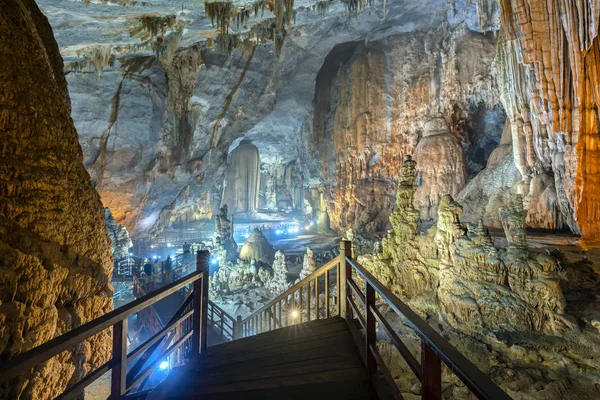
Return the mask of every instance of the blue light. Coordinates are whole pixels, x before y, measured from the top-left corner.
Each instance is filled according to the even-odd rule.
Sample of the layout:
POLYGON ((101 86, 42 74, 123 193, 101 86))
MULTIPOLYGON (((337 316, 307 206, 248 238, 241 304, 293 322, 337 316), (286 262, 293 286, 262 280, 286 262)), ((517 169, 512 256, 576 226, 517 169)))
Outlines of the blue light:
POLYGON ((168 361, 162 361, 160 364, 159 368, 162 370, 166 370, 167 369, 169 365, 168 361))
POLYGON ((216 264, 217 262, 218 261, 214 258, 212 258, 211 261, 212 264, 216 264))
POLYGON ((245 238, 249 238, 250 234, 249 236, 249 233, 246 233, 244 234, 245 238))
POLYGON ((283 233, 283 231, 279 229, 277 229, 276 232, 277 235, 279 235, 283 233))

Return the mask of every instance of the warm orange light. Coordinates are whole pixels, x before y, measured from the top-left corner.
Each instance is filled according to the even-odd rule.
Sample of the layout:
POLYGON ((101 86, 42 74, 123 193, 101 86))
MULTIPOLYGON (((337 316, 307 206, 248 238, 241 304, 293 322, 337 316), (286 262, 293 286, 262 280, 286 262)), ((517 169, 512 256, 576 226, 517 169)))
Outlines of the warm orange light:
POLYGON ((291 313, 292 318, 294 319, 298 317, 299 316, 299 312, 297 310, 293 310, 291 313))

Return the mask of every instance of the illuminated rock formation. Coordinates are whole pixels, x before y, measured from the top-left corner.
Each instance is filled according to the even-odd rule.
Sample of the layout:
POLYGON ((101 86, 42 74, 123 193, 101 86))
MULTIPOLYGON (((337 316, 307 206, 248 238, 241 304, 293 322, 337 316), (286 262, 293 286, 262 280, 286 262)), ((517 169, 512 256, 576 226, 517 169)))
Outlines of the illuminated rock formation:
POLYGON ((233 237, 233 222, 228 219, 228 209, 227 205, 223 205, 215 218, 215 231, 214 235, 215 249, 215 253, 220 265, 224 265, 226 261, 234 261, 238 258, 237 247, 238 247, 233 237))
MULTIPOLYGON (((5 360, 24 352, 112 310, 112 287, 109 283, 113 267, 110 241, 106 229, 102 205, 85 169, 76 131, 70 116, 71 106, 59 51, 49 24, 33 0, 2 0, 0 4, 2 10, 0 18, 0 120, 0 246, 0 356, 5 360)), ((52 399, 110 358, 110 331, 104 331, 0 387, 0 397, 8 399, 52 399)))
POLYGON ((436 219, 439 200, 446 194, 456 196, 465 184, 467 168, 463 150, 457 139, 450 131, 446 122, 442 117, 438 115, 425 123, 423 137, 419 142, 414 151, 414 158, 417 163, 417 178, 419 182, 415 197, 414 205, 420 212, 421 219, 436 219))
POLYGON ((393 228, 383 240, 383 253, 360 258, 386 285, 406 298, 415 300, 413 305, 422 310, 435 302, 441 317, 454 328, 462 332, 477 336, 488 330, 559 332, 570 326, 561 316, 564 312, 565 300, 560 286, 556 260, 546 255, 534 256, 528 251, 525 232, 525 216, 521 196, 514 195, 510 197, 510 207, 500 211, 509 245, 506 251, 497 250, 482 224, 465 226, 461 221, 462 206, 455 202, 450 195, 443 196, 438 207, 437 225, 424 234, 417 234, 418 213, 411 202, 416 188, 412 183, 416 169, 414 161, 408 159, 403 164, 397 198, 397 209, 390 217, 393 228))
POLYGON ((317 268, 314 253, 310 247, 307 247, 306 253, 303 259, 303 266, 301 271, 299 275, 299 280, 303 280, 314 272, 315 272, 317 268))
POLYGON ((242 247, 239 256, 240 259, 248 262, 253 261, 270 267, 272 265, 275 258, 275 251, 272 246, 262 232, 258 229, 254 229, 242 247))
POLYGON ((436 218, 438 200, 446 193, 457 195, 466 182, 467 173, 474 174, 485 166, 485 160, 499 140, 504 120, 499 95, 492 76, 492 65, 496 51, 496 42, 493 36, 474 33, 461 26, 453 29, 443 25, 438 28, 402 34, 375 42, 349 44, 331 54, 332 60, 326 60, 317 78, 313 124, 309 144, 310 151, 321 160, 322 178, 331 195, 325 197, 332 227, 339 231, 354 228, 362 232, 381 231, 386 227, 392 208, 397 179, 405 154, 422 158, 420 174, 423 178, 416 200, 418 209, 423 211, 423 218, 436 218), (329 147, 329 140, 333 145, 333 151, 329 147), (479 120, 490 121, 487 125, 479 120))
POLYGON ((104 211, 108 233, 112 243, 112 252, 114 261, 118 261, 127 258, 129 255, 129 249, 134 246, 125 227, 125 226, 117 224, 109 208, 104 208, 104 211))
POLYGON ((288 269, 286 261, 285 254, 281 251, 277 251, 275 254, 275 258, 273 264, 272 271, 273 269, 273 275, 272 279, 268 282, 266 286, 271 292, 272 296, 277 296, 282 293, 290 287, 291 287, 291 282, 288 282, 288 269))
POLYGON ((251 143, 243 142, 231 152, 228 168, 223 191, 222 204, 227 205, 232 214, 256 211, 258 207, 260 180, 260 161, 258 149, 251 143))

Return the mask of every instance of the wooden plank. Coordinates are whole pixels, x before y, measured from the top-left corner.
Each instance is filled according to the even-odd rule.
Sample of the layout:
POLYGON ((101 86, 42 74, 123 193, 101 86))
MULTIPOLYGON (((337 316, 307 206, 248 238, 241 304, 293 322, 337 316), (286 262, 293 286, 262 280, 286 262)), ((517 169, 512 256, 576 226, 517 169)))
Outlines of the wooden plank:
POLYGON ((256 346, 246 349, 236 349, 232 351, 221 352, 215 356, 215 355, 210 359, 222 358, 237 359, 240 357, 246 357, 250 358, 260 356, 261 353, 276 351, 277 349, 300 345, 307 343, 313 342, 316 340, 320 340, 335 337, 341 340, 348 335, 347 329, 328 332, 321 335, 301 338, 294 338, 283 341, 276 341, 271 343, 267 343, 260 346, 256 346))
MULTIPOLYGON (((363 380, 369 376, 364 367, 342 369, 338 369, 330 365, 330 369, 324 369, 291 375, 286 375, 282 373, 277 376, 264 377, 245 381, 220 383, 212 385, 184 388, 177 388, 177 397, 196 396, 203 394, 212 393, 233 392, 278 387, 284 387, 335 381, 344 381, 363 380)), ((152 397, 148 399, 161 398, 160 395, 173 390, 165 385, 160 387, 157 391, 157 397, 152 397)))
MULTIPOLYGON (((199 400, 239 400, 241 399, 248 400, 281 399, 290 400, 305 400, 308 398, 326 398, 332 400, 351 400, 376 399, 377 396, 369 380, 358 380, 354 381, 329 382, 304 385, 299 385, 291 387, 262 389, 239 392, 221 393, 197 396, 192 398, 199 400)), ((168 397, 176 399, 180 397, 170 396, 168 397)))
POLYGON ((294 357, 297 353, 306 353, 300 355, 305 358, 339 354, 355 353, 353 338, 349 335, 339 335, 339 334, 325 339, 303 343, 299 343, 288 346, 281 346, 267 351, 250 354, 241 354, 231 357, 220 357, 207 359, 199 364, 198 368, 204 369, 210 372, 219 367, 236 364, 237 367, 245 364, 243 363, 255 362, 259 365, 269 365, 279 363, 287 362, 286 356, 294 357), (267 362, 262 362, 263 359, 271 360, 267 362))
POLYGON ((220 355, 242 351, 249 352, 263 351, 268 348, 286 345, 296 340, 311 340, 318 336, 332 332, 347 331, 347 326, 342 322, 337 321, 324 326, 311 329, 307 329, 301 325, 289 327, 267 333, 213 346, 209 350, 209 354, 214 355, 220 355))

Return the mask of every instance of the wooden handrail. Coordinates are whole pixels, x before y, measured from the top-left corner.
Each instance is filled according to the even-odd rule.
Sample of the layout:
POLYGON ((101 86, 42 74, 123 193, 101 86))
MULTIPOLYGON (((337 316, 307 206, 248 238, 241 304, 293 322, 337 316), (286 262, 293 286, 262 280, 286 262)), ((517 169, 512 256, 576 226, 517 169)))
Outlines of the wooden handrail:
POLYGON ((126 380, 127 360, 144 350, 134 350, 129 356, 127 352, 127 318, 188 285, 193 284, 192 303, 194 308, 189 312, 184 312, 185 307, 181 307, 166 327, 144 343, 142 347, 149 348, 159 343, 162 337, 190 317, 194 320, 189 332, 180 334, 179 339, 166 350, 170 353, 182 345, 191 337, 192 357, 196 357, 201 352, 206 352, 207 328, 206 318, 208 303, 208 266, 209 256, 208 251, 198 251, 196 271, 132 302, 121 307, 51 340, 41 345, 0 364, 0 385, 20 375, 28 373, 31 369, 80 343, 103 330, 113 327, 113 344, 112 359, 89 374, 66 391, 60 398, 69 398, 77 391, 81 390, 108 371, 112 370, 111 389, 111 399, 118 399, 123 396, 152 371, 156 363, 151 364, 139 375, 126 380))
POLYGON ((336 257, 325 264, 309 275, 304 279, 295 284, 284 292, 256 311, 242 320, 242 323, 245 323, 262 313, 276 304, 282 301, 290 295, 307 285, 307 282, 311 281, 318 277, 322 275, 326 272, 330 270, 339 263, 339 257, 336 257))
MULTIPOLYGON (((422 342, 422 360, 419 374, 415 370, 418 364, 413 356, 407 356, 408 349, 401 343, 399 337, 394 334, 390 335, 392 342, 397 348, 420 380, 422 385, 422 398, 441 399, 441 376, 440 361, 444 362, 473 393, 480 399, 509 400, 509 396, 444 338, 412 310, 393 293, 357 262, 350 257, 345 256, 345 262, 365 280, 365 292, 361 300, 365 300, 365 333, 367 368, 372 371, 376 366, 369 362, 369 356, 382 369, 388 369, 382 363, 375 341, 375 318, 378 319, 388 333, 392 333, 391 327, 378 310, 375 303, 376 292, 386 304, 400 316, 404 317, 411 325, 422 342)), ((347 286, 352 284, 351 272, 345 278, 347 286)), ((347 300, 352 301, 352 293, 348 292, 347 300)))

